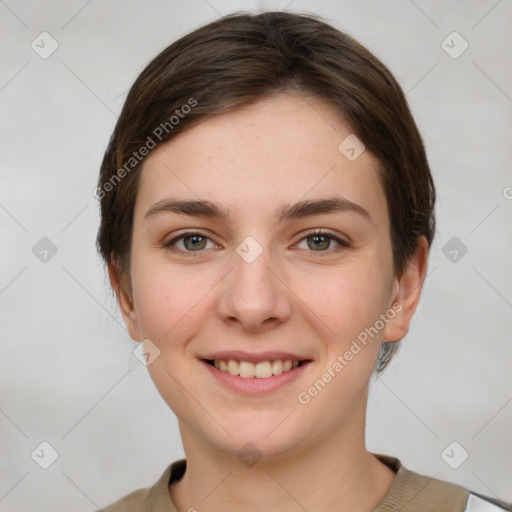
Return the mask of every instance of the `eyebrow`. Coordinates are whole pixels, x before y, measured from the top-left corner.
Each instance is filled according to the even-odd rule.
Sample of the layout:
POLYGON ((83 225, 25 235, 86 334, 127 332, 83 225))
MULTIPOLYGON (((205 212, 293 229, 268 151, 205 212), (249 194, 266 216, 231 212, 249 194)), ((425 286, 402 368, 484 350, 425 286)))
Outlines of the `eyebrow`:
MULTIPOLYGON (((371 219, 369 213, 361 206, 343 197, 332 197, 313 200, 307 200, 298 202, 292 205, 288 205, 276 212, 275 217, 276 222, 279 223, 284 220, 301 218, 316 215, 349 212, 358 214, 367 219, 371 219)), ((198 216, 219 219, 225 223, 230 217, 230 211, 222 206, 207 200, 180 200, 166 199, 155 204, 144 215, 145 219, 157 214, 166 212, 194 216, 198 216)))

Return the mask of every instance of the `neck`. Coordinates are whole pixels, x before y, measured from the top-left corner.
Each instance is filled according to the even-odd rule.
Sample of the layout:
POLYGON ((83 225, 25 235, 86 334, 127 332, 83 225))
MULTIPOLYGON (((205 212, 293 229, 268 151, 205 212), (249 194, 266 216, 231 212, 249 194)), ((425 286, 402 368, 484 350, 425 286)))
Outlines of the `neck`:
POLYGON ((244 465, 236 455, 221 452, 180 422, 180 427, 187 460, 187 469, 182 479, 171 486, 170 491, 171 498, 179 511, 197 510, 211 512, 278 510, 284 512, 294 512, 301 510, 352 512, 371 512, 386 495, 396 474, 365 449, 364 439, 366 403, 362 415, 355 416, 363 419, 346 425, 331 435, 318 440, 313 444, 296 447, 291 455, 273 459, 262 458, 253 465, 244 465))

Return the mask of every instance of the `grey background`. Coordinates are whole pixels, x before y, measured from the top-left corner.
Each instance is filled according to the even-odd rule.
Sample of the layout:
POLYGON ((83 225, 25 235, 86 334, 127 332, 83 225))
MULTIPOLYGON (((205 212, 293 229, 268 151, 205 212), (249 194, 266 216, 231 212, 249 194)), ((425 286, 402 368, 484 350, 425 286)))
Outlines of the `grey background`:
MULTIPOLYGON (((94 189, 102 155, 130 85, 149 60, 175 39, 196 27, 234 10, 279 9, 316 12, 357 38, 387 64, 403 86, 425 140, 438 191, 438 233, 431 252, 430 269, 420 306, 398 356, 371 389, 367 427, 368 449, 399 457, 409 469, 450 481, 488 495, 512 501, 512 233, 511 127, 512 123, 511 1, 498 1, 253 1, 191 0, 186 2, 98 0, 60 1, 0 0, 0 164, 2 183, 0 191, 0 324, 2 355, 0 362, 0 511, 88 511, 107 504, 137 488, 153 484, 168 463, 184 456, 175 418, 156 391, 144 366, 131 354, 136 345, 127 335, 94 247, 99 218, 94 189), (441 43, 456 30, 470 46, 458 59, 448 56, 441 43), (452 469, 441 455, 454 440, 470 454, 458 469, 452 469), (45 60, 31 48, 45 30, 58 42, 58 49, 45 60), (46 236, 58 250, 43 263, 31 249, 46 236), (454 263, 442 251, 453 236, 469 250, 454 263), (34 462, 50 455, 37 446, 46 440, 60 455, 47 470, 34 462)), ((448 455, 453 465, 461 455, 458 447, 448 455)), ((461 49, 461 39, 443 43, 461 49)))

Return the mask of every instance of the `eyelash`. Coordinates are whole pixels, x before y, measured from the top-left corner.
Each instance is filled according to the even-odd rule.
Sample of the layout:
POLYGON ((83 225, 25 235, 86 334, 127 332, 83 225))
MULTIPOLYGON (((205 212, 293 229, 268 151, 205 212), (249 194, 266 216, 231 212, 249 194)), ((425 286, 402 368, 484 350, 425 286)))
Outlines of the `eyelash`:
MULTIPOLYGON (((312 255, 321 257, 325 253, 332 253, 333 251, 337 252, 344 249, 352 247, 350 243, 344 240, 343 240, 329 232, 321 229, 318 229, 305 235, 298 243, 302 242, 302 241, 315 236, 324 236, 331 240, 333 240, 339 244, 337 248, 318 251, 308 250, 312 255)), ((178 252, 188 257, 196 257, 201 256, 201 253, 205 250, 193 251, 186 251, 179 249, 173 248, 173 245, 181 239, 194 236, 199 236, 210 240, 210 238, 200 232, 194 231, 190 231, 181 234, 166 242, 164 242, 163 247, 172 252, 178 252)))

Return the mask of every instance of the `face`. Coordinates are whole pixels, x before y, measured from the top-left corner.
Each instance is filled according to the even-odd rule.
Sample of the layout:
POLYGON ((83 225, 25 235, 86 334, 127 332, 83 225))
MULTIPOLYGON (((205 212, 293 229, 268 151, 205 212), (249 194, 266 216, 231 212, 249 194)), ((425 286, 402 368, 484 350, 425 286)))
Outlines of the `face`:
POLYGON ((131 259, 131 295, 117 293, 132 339, 145 341, 150 353, 160 353, 148 367, 157 389, 178 417, 183 436, 233 455, 250 441, 269 459, 312 446, 327 435, 333 438, 364 427, 367 386, 383 340, 394 341, 404 336, 417 300, 423 267, 412 262, 400 280, 394 275, 387 202, 378 177, 377 162, 367 150, 351 161, 337 147, 352 132, 323 102, 289 95, 264 99, 246 108, 210 118, 153 151, 144 163, 135 207, 131 259))

